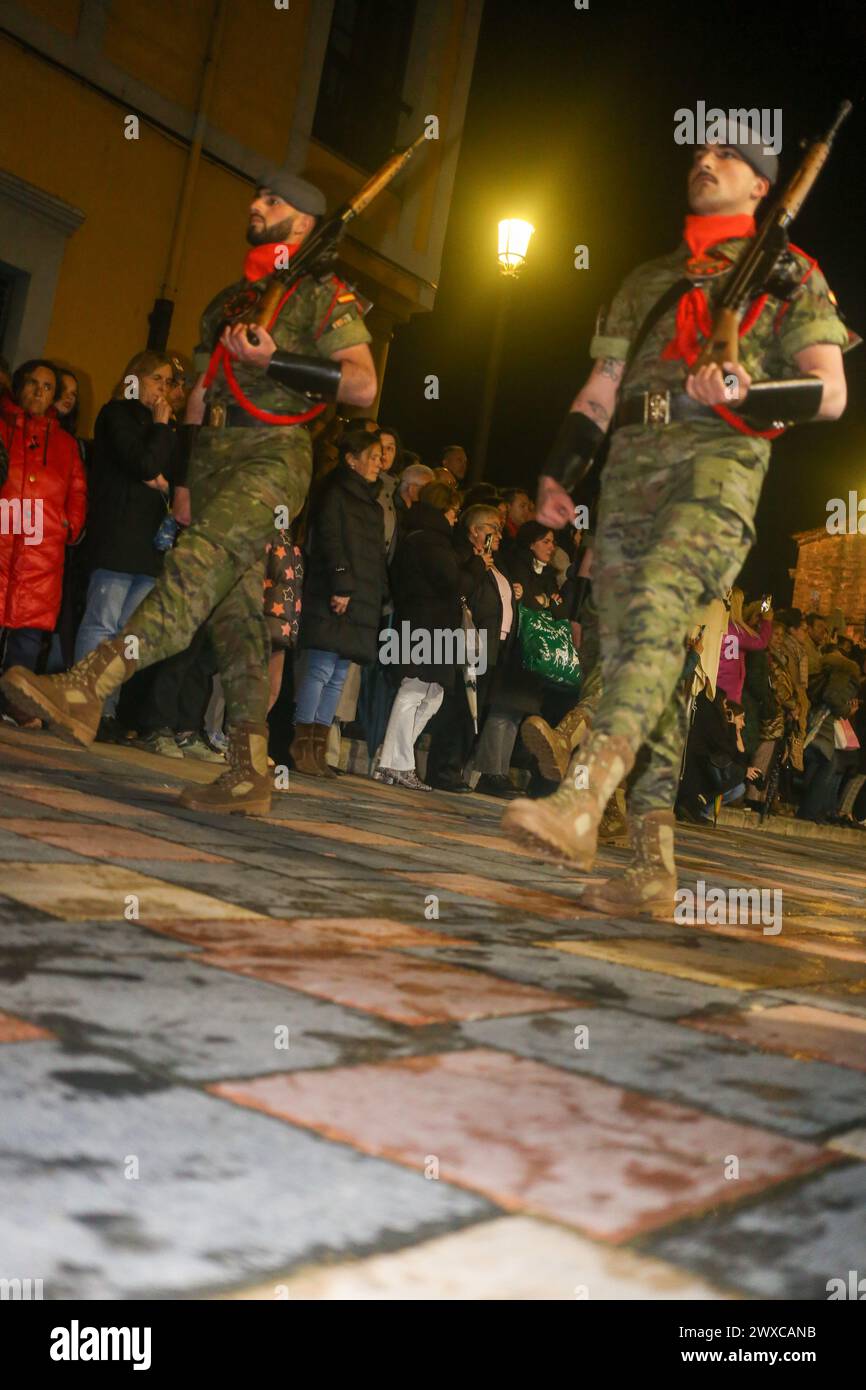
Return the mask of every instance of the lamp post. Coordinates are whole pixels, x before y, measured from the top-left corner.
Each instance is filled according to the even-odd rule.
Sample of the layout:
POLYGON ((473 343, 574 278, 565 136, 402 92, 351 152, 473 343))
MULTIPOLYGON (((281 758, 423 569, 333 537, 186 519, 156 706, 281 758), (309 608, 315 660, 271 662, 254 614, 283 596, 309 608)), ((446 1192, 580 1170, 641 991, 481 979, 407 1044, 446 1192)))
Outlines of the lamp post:
POLYGON ((497 258, 500 271, 505 282, 500 293, 484 384, 474 448, 470 462, 469 482, 478 482, 483 476, 506 326, 512 297, 511 286, 525 263, 529 243, 534 231, 533 224, 519 219, 505 219, 498 224, 498 247, 497 258))

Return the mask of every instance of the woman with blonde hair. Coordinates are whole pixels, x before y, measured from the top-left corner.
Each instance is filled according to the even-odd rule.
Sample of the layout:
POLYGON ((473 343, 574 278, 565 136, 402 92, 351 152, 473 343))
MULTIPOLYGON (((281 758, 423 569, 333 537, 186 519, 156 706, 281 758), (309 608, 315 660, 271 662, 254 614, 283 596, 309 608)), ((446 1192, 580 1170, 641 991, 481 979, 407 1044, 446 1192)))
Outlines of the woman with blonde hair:
POLYGON ((746 671, 746 653, 765 650, 768 646, 773 632, 772 613, 768 599, 766 608, 760 605, 749 605, 749 616, 758 619, 757 630, 748 623, 744 616, 744 595, 742 589, 735 587, 730 591, 729 604, 729 620, 727 630, 722 639, 716 685, 734 704, 741 705, 746 671))
MULTIPOLYGON (((76 663, 101 643, 117 635, 153 586, 162 567, 163 553, 154 542, 168 511, 175 445, 167 388, 175 373, 169 356, 149 349, 135 355, 127 364, 109 400, 100 411, 95 424, 87 545, 91 570, 86 607, 76 639, 75 658, 76 663)), ((97 737, 108 742, 119 735, 115 715, 118 691, 107 700, 97 737)))

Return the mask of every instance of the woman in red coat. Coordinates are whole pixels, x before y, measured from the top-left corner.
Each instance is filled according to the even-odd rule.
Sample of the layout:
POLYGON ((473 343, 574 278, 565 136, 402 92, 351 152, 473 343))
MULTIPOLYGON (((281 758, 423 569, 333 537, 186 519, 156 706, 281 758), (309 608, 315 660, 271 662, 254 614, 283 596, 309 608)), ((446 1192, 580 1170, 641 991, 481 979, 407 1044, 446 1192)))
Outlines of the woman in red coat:
POLYGON ((75 541, 84 527, 86 508, 86 479, 77 444, 61 427, 53 406, 58 380, 57 371, 50 362, 35 360, 22 364, 13 375, 12 393, 0 398, 0 439, 8 454, 8 475, 0 493, 0 628, 5 629, 4 669, 19 664, 35 671, 46 633, 54 631, 60 606, 66 545, 75 541))

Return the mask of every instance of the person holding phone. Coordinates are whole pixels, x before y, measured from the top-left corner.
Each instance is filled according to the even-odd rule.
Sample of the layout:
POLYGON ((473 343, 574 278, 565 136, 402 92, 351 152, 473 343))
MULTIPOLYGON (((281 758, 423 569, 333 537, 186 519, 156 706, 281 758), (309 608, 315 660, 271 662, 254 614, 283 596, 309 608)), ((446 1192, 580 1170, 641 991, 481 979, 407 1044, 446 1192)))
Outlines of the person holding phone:
POLYGON ((746 653, 766 650, 773 632, 772 610, 769 606, 769 596, 760 604, 749 605, 748 616, 743 614, 744 594, 742 589, 735 587, 731 590, 729 606, 729 620, 726 632, 722 640, 717 678, 717 685, 733 703, 740 705, 746 673, 746 653))

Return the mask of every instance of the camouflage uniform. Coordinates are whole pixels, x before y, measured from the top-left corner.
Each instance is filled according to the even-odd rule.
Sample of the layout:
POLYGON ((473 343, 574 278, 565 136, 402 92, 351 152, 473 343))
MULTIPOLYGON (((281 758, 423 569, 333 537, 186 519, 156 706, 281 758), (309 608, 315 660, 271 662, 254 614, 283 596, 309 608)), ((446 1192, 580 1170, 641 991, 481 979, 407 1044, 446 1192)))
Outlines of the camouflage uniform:
MULTIPOLYGON (((267 716, 269 639, 262 601, 266 543, 274 539, 275 507, 288 507, 289 520, 299 513, 308 490, 312 468, 312 438, 303 426, 263 425, 199 429, 189 477, 193 522, 167 557, 161 578, 133 616, 124 634, 139 638, 140 669, 185 648, 203 622, 210 628, 224 690, 229 723, 264 724, 267 716)), ((304 276, 269 330, 280 350, 328 358, 344 348, 371 341, 353 292, 332 275, 320 282, 304 276)), ((195 370, 205 372, 223 322, 242 316, 266 283, 241 281, 227 288, 210 303, 201 320, 201 342, 195 352, 195 370)), ((261 409, 280 414, 302 414, 311 408, 309 398, 276 382, 261 369, 233 359, 234 374, 244 395, 261 409)), ((221 370, 208 390, 208 407, 235 404, 221 370)))
MULTIPOLYGON (((674 803, 687 721, 687 703, 677 692, 684 659, 683 640, 699 607, 723 594, 736 578, 755 539, 754 518, 769 459, 770 441, 748 436, 718 418, 658 425, 632 425, 615 430, 602 480, 593 587, 599 614, 602 692, 594 721, 594 731, 624 737, 640 755, 631 779, 630 808, 637 815, 674 803)), ((814 343, 849 344, 822 272, 804 255, 798 254, 806 287, 789 306, 769 296, 756 321, 740 339, 740 362, 754 381, 797 375, 794 354, 814 343)), ((642 321, 669 286, 688 273, 689 249, 684 241, 675 253, 644 264, 627 277, 589 351, 593 358, 624 361, 642 321)), ((664 359, 660 353, 676 331, 674 305, 657 321, 630 367, 623 389, 626 397, 645 391, 683 391, 685 365, 681 359, 664 359)), ((699 273, 711 311, 726 274, 707 280, 699 273)), ((713 251, 734 262, 744 243, 739 239, 719 243, 713 251)))

